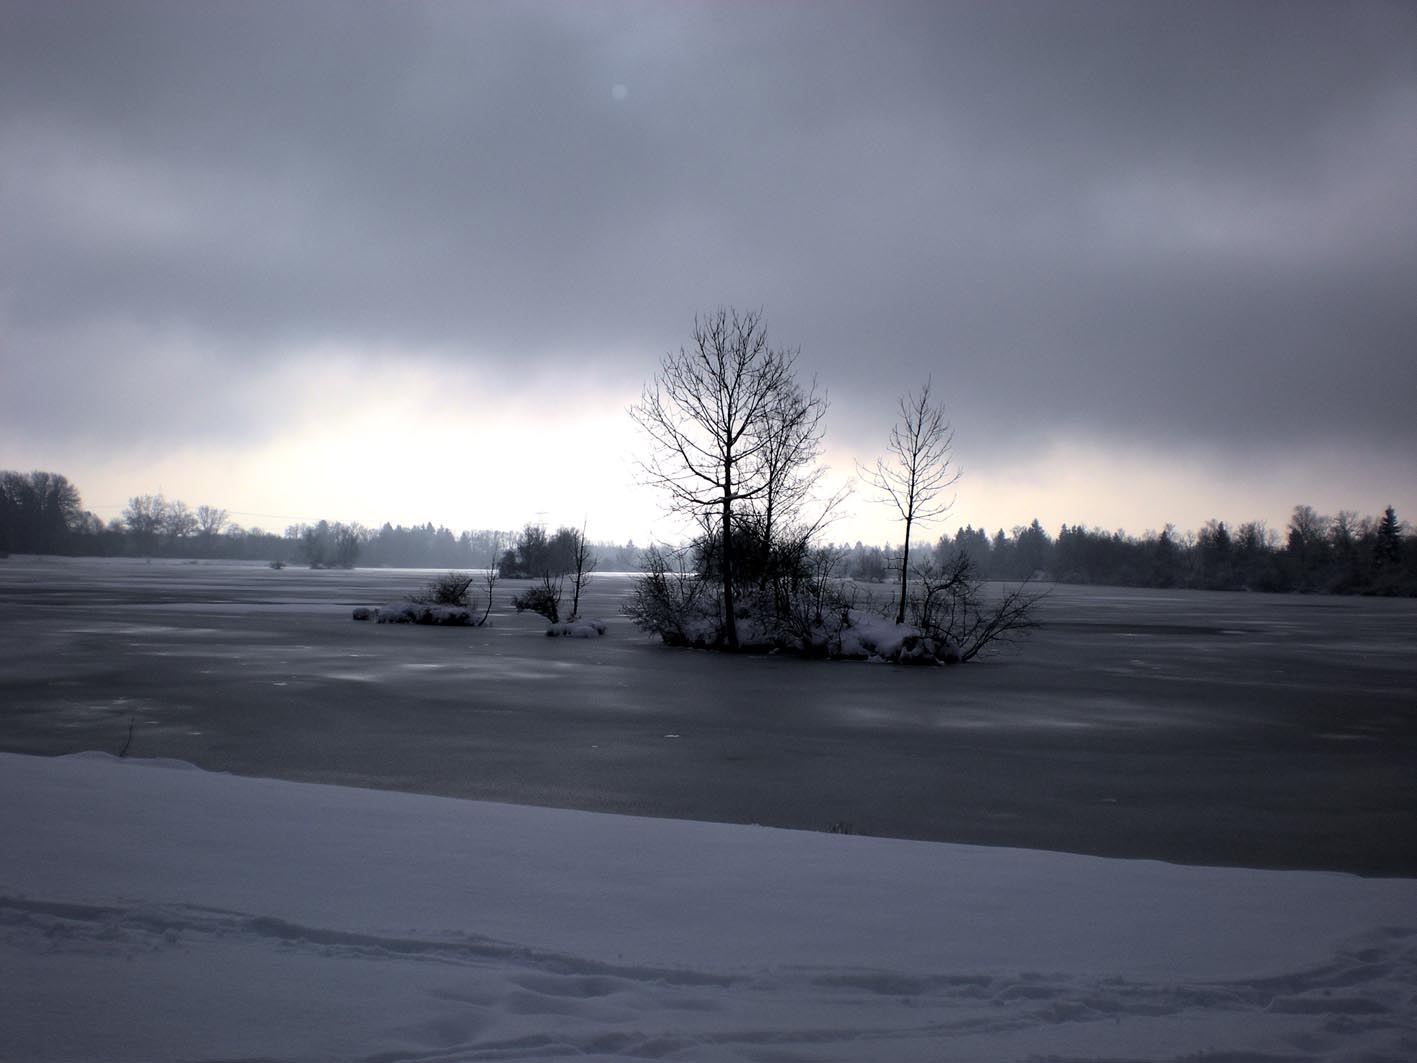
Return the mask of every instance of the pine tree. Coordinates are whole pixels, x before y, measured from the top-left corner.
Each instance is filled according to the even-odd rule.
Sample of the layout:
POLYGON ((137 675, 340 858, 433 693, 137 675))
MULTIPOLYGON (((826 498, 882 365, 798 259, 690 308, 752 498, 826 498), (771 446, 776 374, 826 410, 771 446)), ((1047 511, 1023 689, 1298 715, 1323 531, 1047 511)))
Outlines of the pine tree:
POLYGON ((1377 569, 1395 568, 1401 563, 1402 543, 1400 527, 1393 506, 1388 505, 1377 527, 1373 566, 1377 569))

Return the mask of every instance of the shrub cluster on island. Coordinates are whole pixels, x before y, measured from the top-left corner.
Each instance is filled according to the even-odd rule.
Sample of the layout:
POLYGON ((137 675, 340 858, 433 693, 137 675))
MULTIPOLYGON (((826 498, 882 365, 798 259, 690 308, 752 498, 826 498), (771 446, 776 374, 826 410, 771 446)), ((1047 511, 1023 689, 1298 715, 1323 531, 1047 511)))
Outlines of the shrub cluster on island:
POLYGON ((392 624, 483 627, 489 622, 496 585, 504 578, 525 578, 526 569, 517 567, 536 563, 541 574, 530 587, 513 597, 511 603, 517 612, 531 611, 549 620, 546 635, 581 638, 601 637, 608 629, 604 621, 580 616, 581 599, 597 567, 582 530, 566 529, 568 550, 562 560, 544 550, 547 539, 544 528, 528 525, 515 546, 507 551, 498 564, 491 564, 477 573, 453 571, 432 580, 425 587, 402 600, 378 607, 357 607, 353 612, 353 620, 392 624), (572 596, 567 620, 560 618, 568 582, 572 596), (563 559, 567 568, 557 567, 563 559))

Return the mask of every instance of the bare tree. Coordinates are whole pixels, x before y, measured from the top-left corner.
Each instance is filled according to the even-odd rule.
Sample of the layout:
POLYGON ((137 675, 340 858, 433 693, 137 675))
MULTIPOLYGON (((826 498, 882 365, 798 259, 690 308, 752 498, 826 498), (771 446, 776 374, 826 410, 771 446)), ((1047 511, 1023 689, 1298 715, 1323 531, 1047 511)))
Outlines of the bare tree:
POLYGON ((209 545, 228 523, 228 514, 225 509, 204 504, 198 506, 195 512, 196 525, 198 533, 204 542, 209 545))
POLYGON ((590 584, 592 575, 597 567, 597 562, 591 552, 585 536, 585 522, 576 534, 573 555, 572 585, 573 597, 570 617, 573 621, 579 618, 579 603, 583 590, 590 584))
POLYGON ((487 566, 483 571, 482 582, 486 595, 486 599, 483 615, 477 626, 485 626, 492 607, 495 587, 501 577, 499 562, 501 535, 493 532, 488 543, 489 558, 487 566))
MULTIPOLYGON (((630 413, 653 444, 649 459, 640 465, 647 481, 668 491, 670 510, 702 522, 719 542, 725 642, 730 650, 739 648, 735 611, 735 558, 734 553, 735 507, 764 498, 773 482, 768 456, 773 439, 783 435, 771 427, 777 421, 815 424, 821 417, 810 395, 802 393, 792 378, 796 353, 769 348, 760 313, 721 309, 696 319, 690 346, 665 356, 656 375, 630 413)), ((815 441, 807 449, 815 456, 815 441)))
POLYGON ((366 532, 361 525, 356 522, 346 524, 338 522, 331 526, 333 551, 333 564, 337 567, 350 569, 354 567, 366 536, 366 532))
POLYGON ((133 496, 122 514, 123 522, 139 550, 143 551, 152 550, 156 543, 157 534, 163 527, 168 504, 162 494, 133 496))
POLYGON ((944 650, 945 663, 968 662, 996 643, 1010 644, 1037 627, 1034 608, 1048 595, 1032 590, 1028 580, 1016 586, 1003 588, 994 602, 986 603, 973 561, 966 552, 959 551, 942 563, 930 560, 914 569, 920 593, 910 601, 912 621, 922 633, 936 640, 944 650))
POLYGON ((177 542, 188 538, 198 529, 198 519, 182 500, 175 500, 168 504, 162 523, 162 534, 171 542, 177 542))
POLYGON ((914 525, 928 523, 940 517, 952 507, 954 497, 945 498, 945 492, 958 481, 960 473, 951 466, 950 458, 953 436, 943 405, 931 401, 931 383, 928 379, 919 393, 909 393, 899 400, 900 421, 892 428, 888 446, 889 457, 877 459, 873 468, 858 467, 859 476, 880 494, 882 500, 895 508, 904 524, 904 540, 900 565, 899 601, 896 623, 904 623, 908 593, 910 539, 914 525))
POLYGON ((322 519, 316 526, 298 525, 286 528, 286 538, 298 540, 299 549, 312 569, 337 568, 354 568, 368 532, 358 523, 332 523, 322 519))

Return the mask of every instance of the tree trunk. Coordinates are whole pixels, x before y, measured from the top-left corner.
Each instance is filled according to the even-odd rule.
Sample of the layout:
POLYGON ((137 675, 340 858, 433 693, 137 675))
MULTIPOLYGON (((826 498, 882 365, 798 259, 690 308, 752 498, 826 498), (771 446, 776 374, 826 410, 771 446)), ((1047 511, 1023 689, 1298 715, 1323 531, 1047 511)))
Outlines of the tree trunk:
POLYGON ((723 548, 721 561, 723 586, 724 628, 727 647, 731 650, 737 650, 739 646, 737 631, 732 577, 733 561, 731 533, 731 467, 725 461, 725 488, 722 506, 722 524, 723 548))
POLYGON ((902 556, 899 606, 896 620, 897 624, 904 623, 907 597, 908 569, 909 546, 910 540, 910 521, 907 517, 905 524, 905 537, 902 556))

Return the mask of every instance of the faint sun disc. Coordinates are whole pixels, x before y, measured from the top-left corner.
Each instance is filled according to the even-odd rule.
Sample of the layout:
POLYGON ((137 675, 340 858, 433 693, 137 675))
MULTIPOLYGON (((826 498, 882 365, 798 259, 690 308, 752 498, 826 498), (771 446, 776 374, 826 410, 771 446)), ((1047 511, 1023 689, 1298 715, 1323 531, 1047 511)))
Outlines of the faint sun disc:
POLYGON ((611 96, 616 101, 623 101, 628 97, 629 91, 628 87, 622 83, 615 83, 611 89, 611 96))

